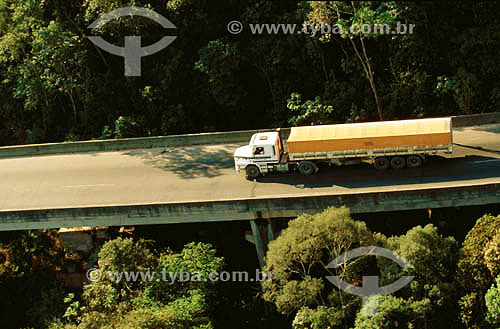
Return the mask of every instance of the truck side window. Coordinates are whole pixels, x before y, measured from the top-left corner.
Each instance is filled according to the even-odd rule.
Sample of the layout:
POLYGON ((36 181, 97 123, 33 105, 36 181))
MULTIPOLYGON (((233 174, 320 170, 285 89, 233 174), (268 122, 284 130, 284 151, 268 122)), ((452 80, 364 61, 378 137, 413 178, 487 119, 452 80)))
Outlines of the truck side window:
POLYGON ((256 147, 254 151, 254 155, 257 155, 264 154, 264 148, 262 147, 256 147))

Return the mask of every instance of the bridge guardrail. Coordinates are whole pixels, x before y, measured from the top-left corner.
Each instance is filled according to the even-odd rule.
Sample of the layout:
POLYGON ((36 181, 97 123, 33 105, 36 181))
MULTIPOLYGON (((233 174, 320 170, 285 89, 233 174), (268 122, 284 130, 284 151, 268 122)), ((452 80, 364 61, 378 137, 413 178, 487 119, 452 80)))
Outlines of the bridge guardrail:
MULTIPOLYGON (((183 145, 202 145, 226 143, 239 143, 248 142, 253 133, 273 131, 276 129, 261 129, 259 130, 251 130, 192 134, 150 137, 101 140, 39 144, 20 145, 0 147, 0 158, 70 153, 91 152, 116 151, 129 149, 163 147, 173 147, 183 145)), ((494 112, 492 113, 478 114, 462 116, 452 116, 452 122, 453 127, 463 127, 500 122, 500 112, 494 112)), ((290 133, 290 128, 282 128, 282 133, 285 138, 290 133)))

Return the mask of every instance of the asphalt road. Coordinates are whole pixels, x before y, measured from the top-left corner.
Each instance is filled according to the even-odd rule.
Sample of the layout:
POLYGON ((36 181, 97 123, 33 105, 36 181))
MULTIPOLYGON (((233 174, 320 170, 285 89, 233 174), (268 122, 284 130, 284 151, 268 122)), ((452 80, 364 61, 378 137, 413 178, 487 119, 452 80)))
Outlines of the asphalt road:
POLYGON ((389 170, 381 173, 368 165, 322 168, 318 174, 305 178, 297 174, 280 174, 265 176, 254 183, 235 173, 232 153, 240 144, 215 145, 108 152, 99 152, 0 159, 0 211, 13 210, 78 207, 83 206, 116 205, 191 201, 204 201, 289 195, 338 194, 416 189, 474 185, 500 182, 500 124, 465 128, 454 129, 455 150, 451 156, 433 158, 423 167, 415 169, 389 170))

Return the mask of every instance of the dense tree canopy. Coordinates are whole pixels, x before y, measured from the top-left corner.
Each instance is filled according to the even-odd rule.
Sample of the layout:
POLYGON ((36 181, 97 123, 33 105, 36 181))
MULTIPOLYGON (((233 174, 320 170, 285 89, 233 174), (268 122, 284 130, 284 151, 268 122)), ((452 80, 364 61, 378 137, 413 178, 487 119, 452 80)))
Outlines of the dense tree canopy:
POLYGON ((189 328, 210 329, 214 327, 209 316, 215 304, 209 300, 216 297, 214 293, 215 281, 203 281, 212 272, 221 272, 223 264, 223 259, 215 255, 215 251, 210 244, 194 243, 187 244, 179 254, 169 251, 159 254, 153 254, 142 241, 134 241, 130 239, 117 238, 104 244, 99 253, 98 268, 101 274, 100 279, 84 286, 81 300, 75 298, 74 294, 70 294, 65 300, 68 307, 62 319, 53 320, 48 328, 55 329, 84 329, 97 328, 120 329, 153 329, 168 328, 185 329, 189 328), (108 274, 140 272, 155 275, 150 280, 117 280, 108 274), (169 281, 170 277, 163 274, 180 273, 181 270, 191 273, 199 273, 201 280, 177 281, 169 281))
POLYGON ((2 145, 97 138, 124 137, 272 127, 300 124, 345 122, 475 113, 495 111, 500 104, 500 92, 498 59, 500 40, 497 2, 440 1, 436 2, 317 2, 305 1, 291 2, 222 0, 215 3, 207 1, 173 0, 156 2, 117 0, 46 0, 40 1, 0 0, 0 141, 2 145), (383 23, 394 27, 398 22, 415 26, 412 34, 382 35, 371 33, 353 35, 297 33, 252 34, 248 24, 267 23, 297 23, 297 32, 304 22, 309 24, 336 23, 347 28, 355 23, 383 23), (111 43, 122 46, 126 35, 140 35, 144 46, 157 41, 166 34, 178 36, 171 45, 156 54, 142 58, 142 76, 124 77, 123 58, 110 54, 94 45, 86 36, 98 34, 111 43), (166 31, 148 18, 125 17, 111 21, 99 29, 91 30, 86 27, 100 16, 114 9, 132 5, 147 7, 168 18, 178 29, 166 31), (243 23, 243 32, 235 36, 227 31, 227 23, 237 19, 243 23))
MULTIPOLYGON (((458 279, 463 289, 464 293, 459 303, 461 307, 461 321, 470 328, 477 328, 486 326, 485 321, 486 317, 485 294, 491 286, 494 290, 495 277, 497 276, 497 270, 500 266, 500 258, 497 253, 498 243, 499 238, 497 235, 500 228, 500 216, 485 215, 479 218, 474 226, 468 233, 463 244, 463 255, 458 264, 458 279)), ((488 313, 492 313, 491 306, 488 313)))
POLYGON ((273 327, 275 319, 296 329, 371 328, 497 328, 500 323, 500 216, 483 215, 468 233, 460 249, 454 238, 442 235, 439 229, 431 224, 413 227, 399 235, 388 237, 371 231, 364 221, 353 220, 346 208, 331 208, 314 215, 303 215, 288 222, 288 226, 269 244, 264 271, 272 271, 270 279, 246 287, 254 290, 251 301, 230 290, 235 286, 228 282, 205 280, 209 274, 225 269, 227 259, 217 256, 215 249, 208 243, 187 243, 176 252, 151 240, 120 238, 112 239, 83 258, 64 248, 55 231, 29 231, 2 235, 0 247, 0 289, 8 298, 0 303, 1 325, 7 328, 27 327, 61 329, 107 328, 111 329, 212 328, 220 326, 231 302, 231 311, 241 308, 251 308, 253 312, 247 313, 239 323, 246 328, 253 328, 249 321, 257 316, 259 323, 273 327), (371 297, 367 300, 339 289, 327 279, 332 274, 353 285, 362 286, 365 275, 378 275, 380 287, 393 283, 402 276, 415 276, 410 283, 388 295, 371 297), (78 258, 86 268, 95 268, 105 275, 84 286, 82 290, 69 290, 56 280, 57 274, 71 264, 77 265, 78 258), (382 246, 403 258, 413 266, 405 268, 385 257, 367 255, 347 260, 338 268, 327 266, 335 257, 361 246, 382 246), (152 273, 151 277, 118 280, 105 274, 113 273, 152 273), (165 278, 162 273, 175 273, 179 275, 184 272, 197 277, 193 280, 165 278), (265 308, 254 309, 263 300, 268 302, 265 308), (372 314, 364 312, 376 306, 378 310, 372 314))
MULTIPOLYGON (((314 215, 303 215, 289 222, 288 228, 282 231, 279 237, 269 245, 266 269, 273 272, 273 280, 262 282, 264 298, 274 304, 279 312, 291 315, 293 329, 350 328, 429 328, 460 327, 458 300, 462 294, 455 277, 460 256, 458 245, 454 238, 440 235, 437 228, 429 223, 426 227, 416 226, 403 235, 387 238, 381 234, 371 232, 363 222, 351 220, 347 208, 332 208, 314 215), (396 281, 402 276, 413 276, 412 281, 392 294, 378 297, 377 312, 366 312, 375 307, 374 297, 361 303, 361 298, 339 289, 326 280, 327 275, 336 275, 351 285, 362 286, 364 275, 377 275, 380 288, 396 281), (348 260, 340 268, 330 269, 328 263, 342 254, 361 246, 379 246, 390 250, 410 263, 411 267, 402 268, 399 264, 385 257, 367 255, 348 260)), ((497 321, 498 290, 493 286, 490 295, 490 321, 497 321)))
POLYGON ((348 262, 340 268, 332 269, 326 267, 333 260, 349 250, 363 246, 382 246, 386 240, 384 236, 370 232, 363 222, 351 220, 348 208, 331 208, 323 212, 315 215, 303 215, 290 222, 288 228, 284 230, 276 240, 271 242, 266 257, 267 264, 265 270, 273 273, 272 280, 263 282, 264 298, 275 304, 278 311, 285 314, 294 315, 293 328, 341 328, 352 324, 355 315, 361 305, 361 298, 338 289, 326 280, 326 276, 334 275, 349 283, 361 282, 362 276, 373 271, 376 266, 373 257, 364 256, 348 262))

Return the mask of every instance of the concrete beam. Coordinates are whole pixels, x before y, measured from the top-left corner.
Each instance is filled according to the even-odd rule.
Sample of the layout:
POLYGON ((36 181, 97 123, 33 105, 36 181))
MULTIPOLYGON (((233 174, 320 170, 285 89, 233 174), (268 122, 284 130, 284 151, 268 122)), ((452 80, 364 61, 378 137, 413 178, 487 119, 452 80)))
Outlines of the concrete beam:
POLYGON ((331 206, 338 207, 343 205, 349 207, 352 213, 364 213, 464 206, 500 203, 500 183, 455 187, 445 187, 411 190, 397 190, 382 193, 378 192, 330 195, 298 196, 278 196, 248 199, 239 199, 216 201, 207 201, 130 205, 111 205, 107 206, 32 210, 0 211, 0 231, 92 226, 120 226, 227 221, 240 220, 250 220, 260 218, 291 218, 302 214, 319 212, 331 206))

